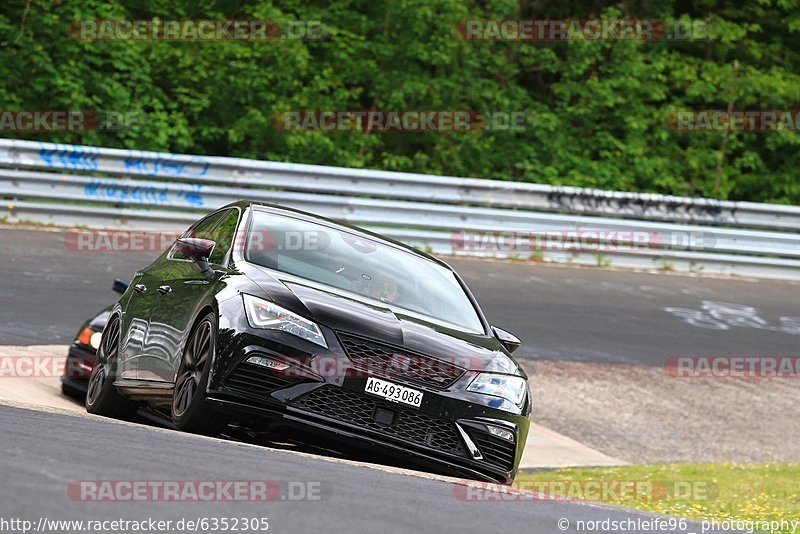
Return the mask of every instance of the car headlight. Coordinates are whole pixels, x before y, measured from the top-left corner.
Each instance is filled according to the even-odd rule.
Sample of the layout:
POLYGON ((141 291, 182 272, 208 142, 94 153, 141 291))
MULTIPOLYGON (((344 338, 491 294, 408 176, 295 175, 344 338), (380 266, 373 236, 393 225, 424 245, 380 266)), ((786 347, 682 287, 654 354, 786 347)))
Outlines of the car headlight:
POLYGON ((100 346, 100 344, 102 337, 102 333, 94 330, 88 327, 86 327, 81 331, 76 339, 78 342, 86 346, 96 349, 100 346))
POLYGON ((499 397, 508 401, 520 408, 525 399, 526 387, 526 382, 524 378, 518 376, 488 373, 480 373, 470 384, 467 388, 468 391, 499 397))
POLYGON ((244 304, 249 323, 254 328, 259 328, 279 330, 286 332, 321 346, 328 348, 325 338, 317 324, 271 302, 251 295, 243 294, 244 304))

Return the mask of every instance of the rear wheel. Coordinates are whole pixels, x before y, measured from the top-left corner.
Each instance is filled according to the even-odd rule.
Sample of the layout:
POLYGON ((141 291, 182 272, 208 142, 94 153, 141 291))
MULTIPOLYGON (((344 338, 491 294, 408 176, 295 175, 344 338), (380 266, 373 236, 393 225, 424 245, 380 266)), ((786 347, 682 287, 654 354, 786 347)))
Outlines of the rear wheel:
POLYGON ((214 315, 210 312, 194 327, 184 349, 173 392, 172 411, 172 420, 178 428, 189 432, 214 436, 224 428, 224 418, 206 402, 206 393, 212 358, 214 354, 216 337, 214 315))
POLYGON ((120 336, 120 322, 118 318, 114 318, 106 326, 103 332, 101 344, 96 356, 95 364, 89 379, 85 401, 86 410, 90 413, 114 418, 129 419, 136 413, 138 407, 136 403, 120 395, 113 383, 116 376, 120 336))

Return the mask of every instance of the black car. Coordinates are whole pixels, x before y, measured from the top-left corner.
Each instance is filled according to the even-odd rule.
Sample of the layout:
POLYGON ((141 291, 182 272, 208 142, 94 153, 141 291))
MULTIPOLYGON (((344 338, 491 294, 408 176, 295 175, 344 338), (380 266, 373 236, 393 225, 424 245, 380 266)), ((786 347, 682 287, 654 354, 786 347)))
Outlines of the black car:
POLYGON ((129 287, 110 311, 88 385, 85 408, 92 413, 121 418, 131 416, 141 402, 170 415, 177 428, 212 435, 231 422, 268 426, 274 423, 324 434, 342 442, 363 445, 439 470, 479 479, 509 482, 514 479, 528 432, 531 401, 525 373, 509 354, 521 343, 514 336, 489 325, 463 280, 444 262, 393 240, 307 213, 243 200, 219 209, 197 222, 165 253, 135 275, 129 287))
MULTIPOLYGON (((101 334, 109 318, 112 306, 108 306, 97 314, 82 324, 75 338, 68 348, 68 353, 63 373, 61 377, 62 391, 65 395, 81 400, 85 398, 89 378, 94 365, 96 353, 101 341, 101 334)), ((113 285, 112 289, 122 295, 127 289, 129 284, 123 280, 117 279, 113 285)))

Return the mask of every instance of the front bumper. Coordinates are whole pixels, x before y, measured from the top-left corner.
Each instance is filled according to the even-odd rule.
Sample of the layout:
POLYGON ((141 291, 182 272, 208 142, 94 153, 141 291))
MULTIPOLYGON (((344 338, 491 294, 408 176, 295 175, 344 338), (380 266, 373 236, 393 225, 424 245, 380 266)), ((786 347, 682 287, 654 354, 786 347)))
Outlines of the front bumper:
POLYGON ((95 349, 88 347, 74 341, 69 348, 67 357, 65 363, 64 371, 61 377, 61 383, 78 392, 83 393, 86 392, 91 371, 94 364, 96 353, 95 349))
MULTIPOLYGON (((284 355, 298 350, 257 336, 240 334, 227 356, 216 360, 209 385, 208 398, 220 410, 247 420, 267 419, 315 433, 335 437, 337 441, 363 447, 406 461, 410 460, 429 469, 470 478, 510 483, 515 477, 528 432, 530 407, 526 406, 516 414, 492 407, 493 398, 464 390, 476 372, 468 372, 448 388, 427 388, 417 383, 407 383, 396 376, 388 377, 358 368, 345 355, 338 358, 333 373, 321 373, 302 364, 302 357, 287 359, 284 355), (424 391, 420 408, 389 401, 364 392, 368 376, 375 376, 424 391), (280 363, 274 368, 255 365, 244 360, 256 356, 280 363), (491 434, 487 425, 508 430, 513 436, 513 442, 491 434)), ((306 355, 306 363, 314 359, 314 355, 306 355)))

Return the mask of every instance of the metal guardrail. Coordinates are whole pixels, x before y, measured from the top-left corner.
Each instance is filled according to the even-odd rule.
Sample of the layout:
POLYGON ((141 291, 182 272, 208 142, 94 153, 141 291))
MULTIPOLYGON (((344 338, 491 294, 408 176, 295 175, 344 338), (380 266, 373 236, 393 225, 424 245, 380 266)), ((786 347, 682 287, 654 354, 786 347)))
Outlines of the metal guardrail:
POLYGON ((0 214, 12 220, 95 227, 174 230, 185 226, 201 213, 243 197, 302 209, 369 228, 440 254, 531 257, 538 260, 584 264, 697 271, 800 280, 800 207, 603 191, 522 183, 258 161, 243 159, 160 153, 0 139, 0 195, 5 199, 0 214), (522 255, 499 248, 464 247, 464 236, 482 232, 552 232, 615 233, 618 245, 637 232, 655 237, 646 249, 606 246, 599 250, 546 249, 522 255))

